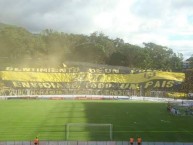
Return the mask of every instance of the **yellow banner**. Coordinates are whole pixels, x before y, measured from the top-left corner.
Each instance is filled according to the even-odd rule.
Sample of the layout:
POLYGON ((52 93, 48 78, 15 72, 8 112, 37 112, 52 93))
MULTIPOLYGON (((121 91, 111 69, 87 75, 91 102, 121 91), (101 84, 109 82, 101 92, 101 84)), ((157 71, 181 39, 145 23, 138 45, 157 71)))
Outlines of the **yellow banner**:
POLYGON ((24 72, 6 71, 2 71, 1 74, 1 79, 5 81, 21 81, 40 82, 80 82, 84 81, 89 82, 101 82, 106 83, 110 82, 119 83, 141 83, 150 81, 155 80, 171 80, 181 82, 185 79, 184 73, 164 72, 160 71, 152 72, 146 72, 134 74, 95 74, 87 72, 69 73, 50 73, 30 72, 24 72))

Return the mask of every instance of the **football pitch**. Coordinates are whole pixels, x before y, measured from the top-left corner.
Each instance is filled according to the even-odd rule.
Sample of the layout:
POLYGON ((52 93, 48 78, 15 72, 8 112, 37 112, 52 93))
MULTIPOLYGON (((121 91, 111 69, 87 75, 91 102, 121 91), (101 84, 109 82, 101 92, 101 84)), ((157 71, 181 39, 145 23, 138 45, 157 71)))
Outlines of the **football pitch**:
POLYGON ((114 100, 110 101, 105 100, 101 101, 92 100, 90 101, 66 100, 2 100, 0 103, 0 141, 26 141, 33 140, 37 135, 40 140, 53 140, 57 141, 67 140, 67 132, 69 135, 69 140, 83 140, 87 141, 100 140, 110 140, 108 128, 98 126, 89 128, 86 127, 81 129, 75 126, 72 126, 72 131, 67 131, 67 125, 69 123, 84 123, 107 124, 112 124, 113 128, 113 140, 118 141, 128 141, 130 137, 138 138, 136 137, 138 136, 142 137, 143 141, 170 142, 193 142, 193 117, 189 116, 173 116, 166 111, 166 103, 155 103, 151 102, 114 100))

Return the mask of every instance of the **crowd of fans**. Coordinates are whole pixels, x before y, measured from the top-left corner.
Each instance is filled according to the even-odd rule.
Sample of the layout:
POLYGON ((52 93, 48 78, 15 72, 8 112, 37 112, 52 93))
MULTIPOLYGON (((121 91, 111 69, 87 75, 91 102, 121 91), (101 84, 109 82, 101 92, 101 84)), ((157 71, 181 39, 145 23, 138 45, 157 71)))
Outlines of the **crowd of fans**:
POLYGON ((182 102, 177 104, 173 104, 168 102, 167 107, 167 111, 171 113, 173 115, 193 115, 193 104, 189 103, 191 104, 184 104, 184 101, 182 101, 182 102))

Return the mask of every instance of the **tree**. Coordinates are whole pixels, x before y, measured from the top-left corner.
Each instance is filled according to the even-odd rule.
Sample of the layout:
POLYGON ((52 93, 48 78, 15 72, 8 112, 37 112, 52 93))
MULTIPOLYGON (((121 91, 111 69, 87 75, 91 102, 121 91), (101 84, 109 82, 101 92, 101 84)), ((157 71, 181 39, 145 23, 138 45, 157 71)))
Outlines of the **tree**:
POLYGON ((126 58, 122 53, 118 52, 115 52, 110 56, 108 64, 112 65, 123 66, 125 65, 126 59, 126 58))
POLYGON ((174 53, 170 60, 170 65, 172 70, 175 71, 181 71, 183 68, 183 55, 181 53, 175 54, 177 53, 174 53))
POLYGON ((192 68, 193 68, 193 55, 190 55, 192 56, 188 59, 189 63, 189 67, 192 68))
POLYGON ((24 63, 24 59, 27 58, 31 57, 29 52, 33 52, 35 47, 34 44, 34 35, 29 32, 23 28, 12 26, 6 26, 2 28, 1 27, 0 36, 0 43, 1 57, 6 57, 10 58, 8 60, 12 65, 15 64, 20 64, 24 63))
POLYGON ((159 45, 152 43, 143 43, 145 47, 143 48, 147 51, 144 52, 146 52, 145 56, 146 56, 145 60, 147 66, 148 66, 147 64, 149 64, 149 67, 150 66, 154 69, 170 70, 174 68, 175 65, 173 61, 171 60, 179 60, 176 62, 180 63, 181 59, 182 58, 177 59, 177 55, 173 52, 173 50, 167 47, 159 45), (150 61, 152 63, 149 63, 150 61))
POLYGON ((106 58, 103 46, 99 44, 87 43, 82 43, 84 44, 77 45, 77 46, 73 48, 73 52, 71 57, 71 61, 90 62, 88 63, 91 63, 104 64, 106 59, 105 56, 106 58))
MULTIPOLYGON (((66 61, 73 61, 94 63, 101 64, 105 64, 116 65, 146 69, 178 70, 182 69, 182 65, 183 55, 174 53, 173 50, 167 47, 153 43, 144 43, 144 47, 139 46, 126 43, 120 38, 112 39, 100 32, 95 32, 90 34, 89 36, 80 34, 67 34, 63 32, 59 32, 49 29, 44 30, 39 34, 33 34, 29 32, 23 28, 13 26, 9 26, 0 24, 0 58, 10 58, 6 61, 12 65, 15 64, 29 64, 29 66, 57 66, 61 64, 66 61)), ((193 55, 190 59, 190 66, 193 67, 193 55)))

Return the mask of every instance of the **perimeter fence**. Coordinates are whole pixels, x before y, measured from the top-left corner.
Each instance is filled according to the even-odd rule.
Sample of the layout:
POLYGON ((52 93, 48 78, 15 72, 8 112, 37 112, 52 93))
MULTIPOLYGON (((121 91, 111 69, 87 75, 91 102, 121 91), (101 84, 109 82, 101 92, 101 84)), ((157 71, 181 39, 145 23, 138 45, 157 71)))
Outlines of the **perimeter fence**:
MULTIPOLYGON (((39 145, 129 145, 131 144, 127 141, 40 141, 39 145)), ((193 143, 189 142, 142 142, 142 145, 193 145, 193 143)), ((0 142, 0 145, 34 145, 33 141, 8 141, 6 142, 0 142)), ((135 145, 137 145, 137 143, 132 144, 135 145)))

